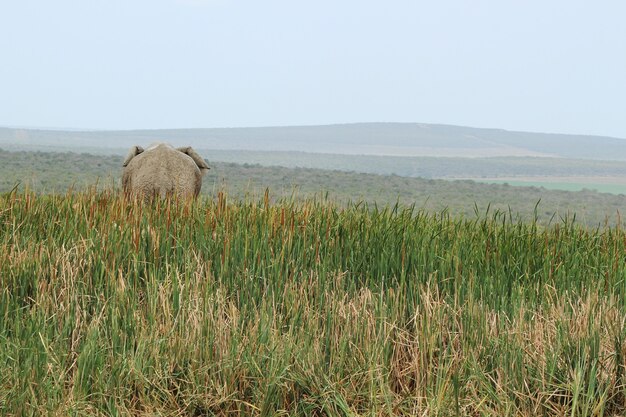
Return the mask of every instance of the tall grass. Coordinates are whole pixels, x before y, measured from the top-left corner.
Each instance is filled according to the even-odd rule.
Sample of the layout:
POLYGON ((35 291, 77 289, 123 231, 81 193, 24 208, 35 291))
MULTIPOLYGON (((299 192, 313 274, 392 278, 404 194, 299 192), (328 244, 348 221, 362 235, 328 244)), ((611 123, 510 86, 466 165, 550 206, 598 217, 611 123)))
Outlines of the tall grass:
POLYGON ((147 204, 125 200, 111 191, 47 196, 12 192, 0 198, 0 414, 8 416, 37 415, 238 416, 555 415, 581 416, 622 415, 626 412, 626 283, 626 233, 619 228, 588 230, 566 219, 548 228, 515 220, 509 213, 486 213, 471 219, 454 218, 445 213, 429 214, 410 207, 337 207, 323 200, 271 202, 267 195, 259 200, 231 201, 223 193, 213 200, 191 203, 164 201, 147 204))

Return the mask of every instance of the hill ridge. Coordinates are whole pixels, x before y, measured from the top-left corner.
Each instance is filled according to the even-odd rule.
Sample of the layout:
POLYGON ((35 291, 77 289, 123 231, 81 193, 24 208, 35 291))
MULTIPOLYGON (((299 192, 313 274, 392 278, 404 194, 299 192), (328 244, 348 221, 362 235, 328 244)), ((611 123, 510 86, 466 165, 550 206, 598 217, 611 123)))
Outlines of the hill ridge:
POLYGON ((626 160, 626 139, 605 136, 526 132, 493 128, 479 128, 454 125, 399 122, 367 122, 363 123, 265 127, 239 127, 119 130, 57 130, 10 128, 0 128, 0 145, 24 146, 30 148, 63 146, 77 148, 126 148, 136 144, 145 144, 156 141, 166 141, 176 145, 190 145, 202 149, 258 150, 271 151, 301 151, 313 153, 329 153, 351 155, 482 157, 495 156, 535 156, 592 159, 626 160))

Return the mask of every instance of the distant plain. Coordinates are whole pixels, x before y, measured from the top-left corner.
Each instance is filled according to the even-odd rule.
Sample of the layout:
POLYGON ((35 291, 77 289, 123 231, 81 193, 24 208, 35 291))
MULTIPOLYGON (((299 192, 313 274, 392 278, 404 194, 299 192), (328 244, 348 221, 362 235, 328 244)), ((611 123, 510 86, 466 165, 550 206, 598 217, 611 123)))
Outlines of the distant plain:
MULTIPOLYGON (((429 179, 472 180, 481 183, 528 187, 540 187, 546 190, 575 191, 591 190, 617 195, 626 194, 626 140, 612 137, 550 134, 419 123, 356 123, 337 125, 233 128, 102 131, 53 130, 18 128, 0 128, 0 149, 11 151, 84 153, 103 157, 124 155, 129 147, 136 144, 145 146, 154 142, 169 142, 177 146, 192 145, 208 160, 215 163, 274 168, 285 173, 283 182, 297 187, 304 181, 285 169, 307 169, 340 172, 429 179)), ((371 195, 371 189, 349 190, 331 190, 342 196, 371 195)), ((67 177, 82 182, 78 171, 68 162, 67 170, 74 172, 67 177)), ((252 179, 259 188, 277 183, 268 184, 252 179)), ((108 176, 117 176, 119 172, 112 166, 108 176)), ((410 201, 410 193, 403 191, 404 201, 410 201)), ((53 158, 59 165, 58 170, 63 166, 63 159, 53 158)), ((9 177, 18 178, 19 170, 14 170, 9 177)), ((324 191, 324 184, 320 182, 318 191, 324 191)), ((389 196, 380 199, 388 202, 389 196)), ((224 183, 234 178, 224 178, 224 183)))

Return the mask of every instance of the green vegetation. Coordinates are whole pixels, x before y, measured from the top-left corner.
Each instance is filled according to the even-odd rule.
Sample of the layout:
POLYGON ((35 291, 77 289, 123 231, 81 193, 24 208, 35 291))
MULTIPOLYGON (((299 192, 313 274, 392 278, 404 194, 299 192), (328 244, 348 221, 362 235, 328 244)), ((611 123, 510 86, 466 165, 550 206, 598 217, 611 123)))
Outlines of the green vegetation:
POLYGON ((626 411, 626 233, 621 228, 585 229, 565 219, 545 228, 534 222, 518 222, 507 212, 488 212, 465 219, 398 206, 379 208, 361 204, 340 207, 321 199, 273 202, 268 194, 257 200, 230 199, 223 194, 191 204, 159 201, 150 206, 122 199, 115 191, 93 192, 49 195, 13 191, 0 197, 0 415, 7 416, 71 415, 80 416, 274 416, 557 415, 580 416, 623 415, 626 411))
MULTIPOLYGON (((339 205, 345 205, 349 202, 363 201, 371 204, 392 205, 398 202, 404 205, 413 205, 432 213, 448 210, 452 215, 473 218, 476 206, 481 213, 489 207, 503 211, 511 211, 528 221, 538 216, 539 223, 545 225, 576 213, 577 222, 593 227, 607 223, 615 226, 619 219, 618 212, 626 207, 626 195, 613 195, 586 190, 579 192, 552 191, 536 187, 518 187, 482 184, 471 181, 450 181, 357 173, 304 168, 267 167, 256 164, 239 164, 209 160, 212 169, 204 180, 203 194, 215 197, 219 191, 227 191, 233 198, 260 197, 268 187, 276 198, 295 196, 304 199, 323 194, 339 205)), ((116 155, 100 155, 48 152, 10 152, 0 150, 0 192, 9 192, 19 183, 18 190, 28 189, 41 193, 65 193, 68 189, 83 190, 98 182, 100 188, 115 187, 119 182, 123 157, 116 155)))
POLYGON ((279 166, 291 168, 309 168, 347 171, 385 175, 396 175, 408 177, 439 178, 465 178, 531 176, 547 176, 626 177, 626 163, 619 161, 607 161, 536 157, 495 157, 483 158, 419 157, 402 157, 362 155, 317 154, 300 152, 279 152, 206 150, 203 154, 208 155, 214 160, 223 162, 257 164, 265 166, 279 166))
MULTIPOLYGON (((358 155, 281 151, 226 150, 204 148, 207 144, 201 144, 196 150, 216 162, 258 165, 269 167, 304 168, 414 177, 451 179, 458 178, 483 178, 526 176, 558 177, 569 176, 598 177, 626 177, 626 162, 613 160, 571 159, 566 158, 506 156, 494 157, 455 157, 364 155, 358 155)), ((92 146, 70 146, 61 144, 57 146, 3 144, 4 150, 57 153, 73 151, 106 156, 113 154, 125 156, 129 147, 107 148, 92 146)), ((144 139, 141 143, 150 143, 150 139, 144 139)))
POLYGON ((621 194, 626 194, 626 184, 599 183, 589 182, 574 182, 552 181, 534 181, 512 180, 498 180, 492 179, 478 180, 475 181, 493 184, 508 184, 513 186, 532 187, 542 187, 546 189, 553 190, 578 191, 587 190, 593 190, 604 193, 621 194))

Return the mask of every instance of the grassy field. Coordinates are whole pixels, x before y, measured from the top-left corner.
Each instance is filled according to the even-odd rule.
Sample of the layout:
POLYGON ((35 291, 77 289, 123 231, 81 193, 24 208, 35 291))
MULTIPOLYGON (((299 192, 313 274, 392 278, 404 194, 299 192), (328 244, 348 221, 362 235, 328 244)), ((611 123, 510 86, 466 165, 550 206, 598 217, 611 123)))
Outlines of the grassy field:
MULTIPOLYGON (((337 171, 307 168, 268 167, 257 164, 210 162, 211 170, 203 180, 202 194, 212 198, 224 190, 237 199, 260 197, 268 187, 274 200, 295 195, 301 200, 323 195, 339 205, 346 206, 349 202, 362 201, 372 205, 392 205, 398 202, 406 206, 413 205, 433 214, 446 210, 453 215, 474 219, 476 207, 480 213, 488 208, 509 211, 528 221, 537 217, 540 224, 546 225, 565 217, 576 215, 577 222, 594 228, 606 224, 615 225, 620 222, 620 213, 626 206, 626 195, 615 195, 588 190, 572 192, 531 187, 517 187, 499 184, 486 184, 463 180, 454 181, 337 171)), ((0 150, 0 193, 9 191, 16 187, 21 191, 30 190, 40 193, 64 193, 69 189, 82 192, 97 182, 99 189, 119 186, 122 160, 122 156, 51 152, 12 152, 0 150)))
POLYGON ((362 203, 341 208, 321 199, 273 202, 270 195, 256 200, 230 199, 223 194, 191 204, 163 201, 149 206, 121 199, 114 191, 54 195, 14 192, 0 196, 0 415, 7 416, 282 416, 530 416, 545 415, 590 416, 623 415, 626 411, 626 234, 621 228, 587 229, 564 219, 546 228, 534 222, 518 222, 506 212, 488 212, 469 220, 398 205, 379 209, 362 203))
POLYGON ((492 184, 508 184, 512 186, 531 187, 542 187, 548 190, 558 190, 571 191, 575 192, 585 190, 591 190, 603 193, 617 194, 626 194, 626 183, 609 182, 603 181, 593 182, 592 180, 587 182, 567 181, 552 180, 548 179, 544 180, 492 179, 473 179, 474 181, 492 184))
POLYGON ((626 164, 622 161, 615 161, 535 157, 403 157, 360 155, 317 154, 301 152, 236 151, 206 150, 202 153, 216 161, 238 163, 258 164, 264 166, 280 166, 290 168, 312 168, 409 177, 438 178, 450 179, 455 178, 536 177, 540 176, 551 177, 595 177, 599 176, 621 178, 626 178, 626 164))

